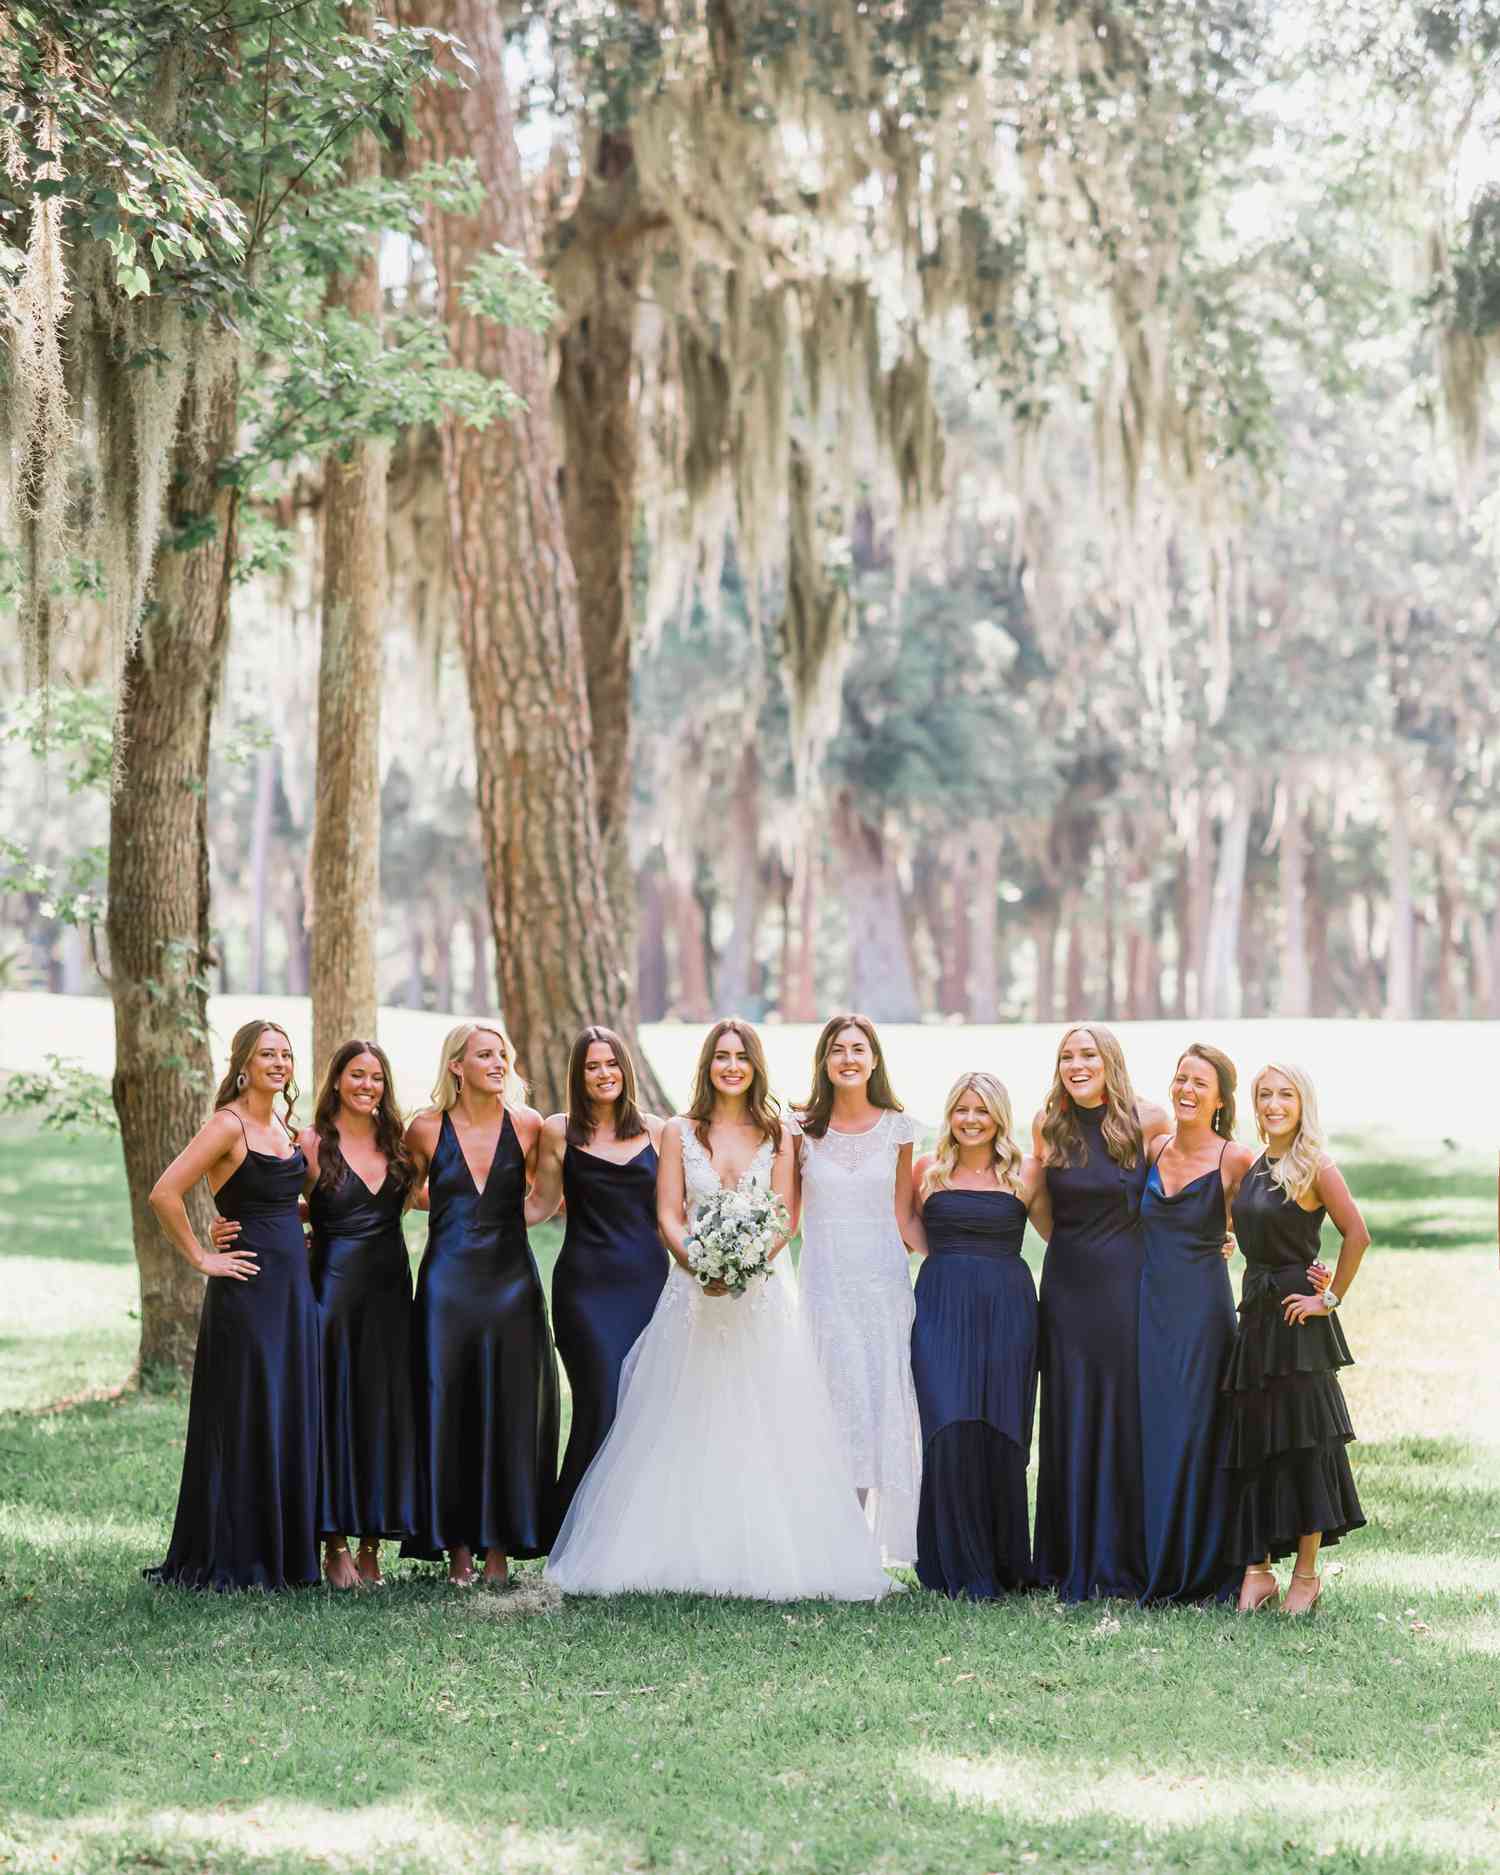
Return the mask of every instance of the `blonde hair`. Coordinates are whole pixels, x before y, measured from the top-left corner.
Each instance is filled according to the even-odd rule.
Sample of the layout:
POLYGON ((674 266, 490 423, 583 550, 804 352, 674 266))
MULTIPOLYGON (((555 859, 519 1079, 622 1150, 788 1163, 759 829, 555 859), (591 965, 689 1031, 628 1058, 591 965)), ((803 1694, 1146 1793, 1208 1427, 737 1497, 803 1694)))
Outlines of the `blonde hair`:
POLYGON ((1101 1024, 1087 1021, 1068 1024, 1059 1041, 1052 1083, 1045 1102, 1041 1134, 1044 1165, 1066 1167, 1084 1164, 1087 1155, 1072 1099, 1064 1085, 1059 1064, 1062 1051, 1070 1036, 1081 1031, 1090 1034, 1104 1063, 1105 1115, 1102 1126, 1103 1143, 1109 1156, 1119 1167, 1134 1168, 1143 1148, 1135 1094, 1120 1045, 1112 1030, 1101 1024))
MULTIPOLYGON (((1260 1082, 1271 1073, 1283 1076, 1296 1089, 1300 1107, 1299 1126, 1291 1147, 1273 1164, 1268 1161, 1269 1176, 1297 1204, 1315 1188, 1319 1172, 1326 1157, 1326 1142, 1320 1119, 1315 1089, 1306 1071, 1296 1064, 1267 1063, 1256 1074, 1251 1084, 1252 1104, 1256 1103, 1260 1082)), ((1258 1135, 1264 1142, 1266 1135, 1256 1104, 1255 1118, 1258 1135)))
POLYGON ((991 1166, 1001 1187, 1016 1196, 1023 1155, 1013 1136, 1013 1111, 1008 1091, 997 1077, 981 1070, 961 1075, 951 1086, 944 1105, 942 1125, 932 1161, 923 1176, 922 1197, 949 1186, 958 1161, 958 1145, 952 1129, 952 1114, 965 1093, 974 1092, 998 1128, 991 1144, 991 1166))
POLYGON ((493 1034, 501 1043, 505 1052, 507 1073, 502 1093, 503 1105, 510 1107, 525 1103, 528 1088, 520 1073, 514 1046, 506 1030, 498 1020, 465 1021, 450 1029, 442 1042, 438 1074, 432 1092, 433 1107, 440 1112, 450 1111, 457 1102, 460 1083, 450 1071, 452 1064, 462 1059, 472 1035, 478 1032, 493 1034))

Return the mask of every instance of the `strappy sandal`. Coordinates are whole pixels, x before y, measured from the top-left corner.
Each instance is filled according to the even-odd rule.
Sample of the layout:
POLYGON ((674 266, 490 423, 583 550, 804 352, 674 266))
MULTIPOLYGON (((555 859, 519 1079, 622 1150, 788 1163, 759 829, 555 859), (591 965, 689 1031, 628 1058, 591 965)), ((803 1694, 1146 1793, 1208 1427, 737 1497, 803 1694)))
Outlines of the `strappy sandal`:
POLYGON ((382 1589, 387 1585, 380 1568, 378 1543, 372 1545, 362 1542, 355 1565, 363 1586, 374 1589, 382 1589), (360 1565, 367 1556, 370 1561, 373 1573, 367 1574, 360 1565))
POLYGON ((325 1545, 323 1563, 323 1577, 328 1586, 336 1592, 348 1592, 358 1589, 362 1584, 356 1569, 354 1581, 335 1582, 332 1577, 330 1566, 332 1560, 338 1558, 348 1558, 350 1553, 347 1544, 340 1546, 325 1545))
POLYGON ((1262 1575, 1271 1579, 1271 1588, 1255 1600, 1248 1603, 1240 1603, 1236 1612, 1243 1614, 1252 1614, 1268 1607, 1275 1608, 1280 1599, 1281 1591, 1273 1570, 1268 1566, 1248 1565, 1245 1570, 1246 1577, 1253 1575, 1262 1575))
POLYGON ((1320 1571, 1303 1572, 1293 1569, 1292 1582, 1312 1580, 1319 1585, 1304 1608, 1283 1607, 1283 1612, 1292 1616, 1309 1615, 1314 1612, 1321 1597, 1322 1587, 1322 1577, 1320 1571))

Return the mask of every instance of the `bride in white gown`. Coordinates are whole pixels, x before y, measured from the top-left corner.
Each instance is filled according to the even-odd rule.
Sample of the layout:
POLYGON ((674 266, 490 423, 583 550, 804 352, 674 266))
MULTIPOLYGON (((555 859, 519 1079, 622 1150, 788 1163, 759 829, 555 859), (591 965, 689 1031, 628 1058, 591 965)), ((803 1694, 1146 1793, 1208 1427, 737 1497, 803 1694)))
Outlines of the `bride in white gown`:
POLYGON ((547 1565, 547 1575, 569 1594, 673 1590, 781 1601, 811 1598, 876 1601, 893 1587, 858 1503, 813 1347, 801 1315, 791 1261, 778 1255, 770 1274, 741 1297, 702 1288, 686 1270, 684 1242, 697 1208, 723 1185, 772 1186, 791 1207, 794 1191, 792 1140, 776 1116, 759 1039, 747 1023, 726 1020, 711 1030, 701 1052, 690 1111, 664 1127, 660 1157, 659 1221, 675 1262, 652 1318, 625 1361, 615 1423, 580 1484, 547 1565))

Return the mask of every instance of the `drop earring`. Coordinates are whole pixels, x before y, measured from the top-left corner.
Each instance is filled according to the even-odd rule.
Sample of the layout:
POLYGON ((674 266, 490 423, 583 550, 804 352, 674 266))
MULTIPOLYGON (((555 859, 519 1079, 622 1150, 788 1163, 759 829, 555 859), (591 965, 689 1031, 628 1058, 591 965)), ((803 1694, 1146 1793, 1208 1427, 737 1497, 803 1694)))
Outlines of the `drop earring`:
POLYGON ((247 1083, 247 1076, 245 1071, 241 1069, 236 1078, 236 1087, 238 1091, 243 1091, 247 1083))

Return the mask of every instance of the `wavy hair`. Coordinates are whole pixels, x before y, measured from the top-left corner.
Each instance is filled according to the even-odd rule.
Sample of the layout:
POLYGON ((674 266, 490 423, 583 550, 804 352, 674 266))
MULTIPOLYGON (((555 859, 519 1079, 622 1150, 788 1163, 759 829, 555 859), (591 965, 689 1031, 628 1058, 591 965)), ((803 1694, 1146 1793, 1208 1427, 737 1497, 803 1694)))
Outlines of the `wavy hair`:
POLYGON ((1214 1069, 1222 1102, 1213 1117, 1212 1129, 1217 1136, 1230 1141, 1235 1136, 1237 1071, 1231 1059, 1222 1051, 1209 1044, 1193 1042, 1178 1057, 1178 1067, 1184 1059, 1191 1057, 1201 1060, 1214 1069))
POLYGON ((1090 1034, 1104 1063, 1105 1117, 1102 1126, 1103 1143, 1110 1159, 1127 1170, 1135 1166, 1144 1148, 1134 1092, 1119 1041, 1108 1027, 1092 1021, 1070 1023, 1060 1036, 1052 1083, 1046 1098, 1041 1128, 1042 1158, 1045 1166, 1070 1167, 1085 1164, 1087 1155, 1074 1103, 1063 1082, 1060 1067, 1060 1055, 1069 1038, 1080 1031, 1090 1034))
MULTIPOLYGON (((1295 1063, 1274 1062, 1265 1064, 1256 1074, 1251 1085, 1252 1104, 1256 1104, 1260 1084, 1265 1077, 1274 1074, 1284 1077, 1296 1090, 1300 1106, 1299 1126, 1292 1145, 1275 1163, 1268 1162, 1269 1176, 1297 1203, 1314 1190, 1326 1153, 1326 1141, 1321 1122, 1315 1088, 1307 1072, 1295 1063)), ((1257 1130, 1262 1140, 1267 1139, 1256 1108, 1257 1130)))
MULTIPOLYGON (((234 1034, 231 1040, 228 1067, 214 1097, 214 1111, 219 1110, 232 1104, 243 1091, 239 1078, 246 1072, 262 1035, 268 1031, 280 1034, 291 1050, 291 1038, 283 1026, 273 1020, 255 1019, 242 1025, 234 1034)), ((296 1101, 300 1092, 296 1082, 294 1073, 282 1090, 285 1112, 284 1122, 289 1133, 293 1131, 293 1120, 296 1101)))
POLYGON ((974 1093, 998 1128, 991 1144, 991 1166, 1001 1187, 1015 1196, 1024 1155, 1013 1137, 1013 1106, 1006 1087, 996 1076, 981 1070, 961 1075, 951 1086, 945 1101, 941 1129, 932 1161, 923 1177, 922 1196, 949 1187, 958 1161, 958 1144, 952 1129, 953 1111, 966 1093, 974 1093))
POLYGON ((340 1045, 331 1059, 318 1094, 312 1123, 319 1142, 319 1189, 332 1192, 350 1173, 342 1148, 336 1120, 341 1109, 339 1082, 348 1065, 361 1054, 368 1054, 377 1060, 385 1083, 372 1119, 377 1146, 387 1161, 388 1170, 395 1174, 404 1193, 415 1176, 415 1165, 405 1143, 403 1119, 394 1094, 394 1075, 384 1050, 375 1041, 352 1038, 340 1045))
POLYGON ((741 1017, 733 1016, 718 1020, 707 1033, 696 1066, 691 1100, 685 1115, 693 1124, 695 1135, 705 1151, 709 1150, 708 1126, 712 1118, 716 1095, 710 1072, 718 1042, 725 1033, 733 1032, 744 1047, 752 1069, 751 1087, 747 1100, 748 1118, 772 1144, 773 1152, 780 1149, 783 1128, 780 1116, 780 1102, 770 1089, 769 1074, 763 1047, 755 1028, 741 1017))
POLYGON ((462 1058, 471 1037, 477 1032, 490 1033, 500 1040, 505 1052, 507 1072, 502 1094, 503 1105, 512 1107, 525 1102, 528 1088, 520 1073, 513 1044, 505 1028, 497 1019, 463 1021, 448 1031, 441 1046, 438 1074, 432 1092, 432 1106, 440 1112, 450 1111, 457 1102, 459 1084, 450 1071, 451 1065, 462 1058))
POLYGON ((833 1016, 825 1025, 815 1047, 812 1094, 796 1110, 801 1130, 811 1138, 820 1139, 826 1134, 831 1118, 835 1092, 826 1064, 836 1037, 846 1028, 855 1028, 863 1034, 872 1052, 874 1065, 866 1090, 870 1103, 877 1108, 897 1112, 904 1109, 892 1090, 876 1028, 869 1017, 855 1012, 833 1016))
POLYGON ((622 1038, 610 1028, 589 1024, 577 1034, 571 1048, 566 1081, 566 1140, 572 1144, 586 1148, 594 1134, 595 1126, 590 1116, 592 1102, 587 1090, 584 1070, 589 1048, 597 1043, 607 1045, 614 1055, 621 1073, 621 1092, 615 1103, 615 1134, 620 1139, 634 1138, 648 1132, 640 1108, 637 1076, 633 1059, 622 1038))

